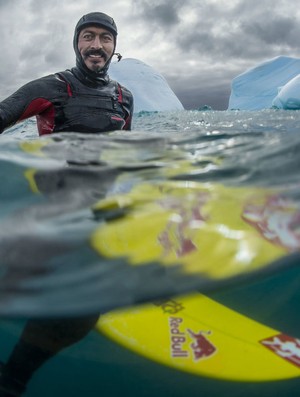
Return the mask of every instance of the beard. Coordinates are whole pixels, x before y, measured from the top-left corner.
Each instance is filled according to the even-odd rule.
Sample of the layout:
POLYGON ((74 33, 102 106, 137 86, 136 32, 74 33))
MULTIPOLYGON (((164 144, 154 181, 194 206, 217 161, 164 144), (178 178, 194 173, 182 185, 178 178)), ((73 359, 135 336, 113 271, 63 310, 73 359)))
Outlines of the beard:
POLYGON ((97 73, 101 72, 104 67, 106 64, 101 66, 101 65, 94 63, 96 64, 91 63, 89 69, 96 73, 97 73))
POLYGON ((104 68, 107 62, 108 58, 108 54, 101 49, 96 50, 94 48, 93 50, 89 50, 85 51, 82 55, 83 59, 87 66, 87 60, 89 65, 88 68, 93 71, 93 72, 98 73, 104 68), (94 62, 91 56, 95 56, 100 57, 103 59, 104 63, 103 62, 99 63, 99 60, 95 58, 94 62))

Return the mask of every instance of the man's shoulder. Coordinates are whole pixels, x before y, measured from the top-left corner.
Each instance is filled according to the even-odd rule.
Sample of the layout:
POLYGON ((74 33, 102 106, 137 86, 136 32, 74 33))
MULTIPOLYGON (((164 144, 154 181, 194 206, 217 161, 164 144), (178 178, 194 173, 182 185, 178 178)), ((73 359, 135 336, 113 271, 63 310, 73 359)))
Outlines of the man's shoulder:
POLYGON ((110 79, 110 83, 111 82, 115 84, 121 89, 123 96, 125 96, 129 98, 130 98, 134 99, 133 98, 132 92, 126 87, 117 81, 115 80, 110 79))
POLYGON ((58 73, 54 73, 48 75, 37 78, 33 80, 32 80, 23 86, 23 87, 28 88, 34 87, 49 86, 55 86, 63 84, 59 77, 58 73))
POLYGON ((118 83, 123 92, 127 94, 129 96, 133 97, 132 92, 126 87, 119 83, 118 83))
POLYGON ((53 77, 60 81, 68 81, 68 79, 73 78, 75 78, 74 73, 69 69, 65 69, 67 70, 57 72, 53 75, 46 76, 50 78, 52 77, 50 76, 55 76, 53 77))

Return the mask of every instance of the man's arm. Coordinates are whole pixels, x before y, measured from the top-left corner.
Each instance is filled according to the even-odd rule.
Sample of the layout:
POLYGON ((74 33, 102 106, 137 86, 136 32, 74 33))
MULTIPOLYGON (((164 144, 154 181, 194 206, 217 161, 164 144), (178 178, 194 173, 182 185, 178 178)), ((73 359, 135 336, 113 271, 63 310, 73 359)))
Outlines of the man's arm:
POLYGON ((47 99, 47 95, 49 95, 49 87, 48 80, 54 78, 54 76, 47 76, 46 78, 42 78, 28 83, 19 89, 13 94, 0 103, 0 133, 18 122, 36 115, 40 114, 53 104, 47 99))

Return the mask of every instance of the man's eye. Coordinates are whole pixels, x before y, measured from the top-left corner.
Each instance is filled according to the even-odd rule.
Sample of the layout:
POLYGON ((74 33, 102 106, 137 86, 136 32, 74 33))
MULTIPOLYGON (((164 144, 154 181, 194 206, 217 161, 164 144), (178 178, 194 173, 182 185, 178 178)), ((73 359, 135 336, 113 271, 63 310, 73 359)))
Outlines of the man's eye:
POLYGON ((86 40, 91 40, 92 39, 92 35, 90 34, 86 34, 82 37, 86 40))

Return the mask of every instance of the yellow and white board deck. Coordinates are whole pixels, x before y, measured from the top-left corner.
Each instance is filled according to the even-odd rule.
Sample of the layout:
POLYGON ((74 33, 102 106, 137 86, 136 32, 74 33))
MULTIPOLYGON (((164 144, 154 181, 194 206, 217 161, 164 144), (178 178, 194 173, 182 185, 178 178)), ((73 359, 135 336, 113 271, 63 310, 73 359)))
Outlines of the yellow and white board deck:
POLYGON ((264 325, 232 310, 201 294, 197 293, 188 296, 176 298, 154 304, 143 305, 129 310, 121 310, 102 315, 97 324, 97 329, 108 338, 137 353, 156 362, 198 375, 233 381, 246 381, 255 382, 287 379, 300 376, 300 340, 264 325))

